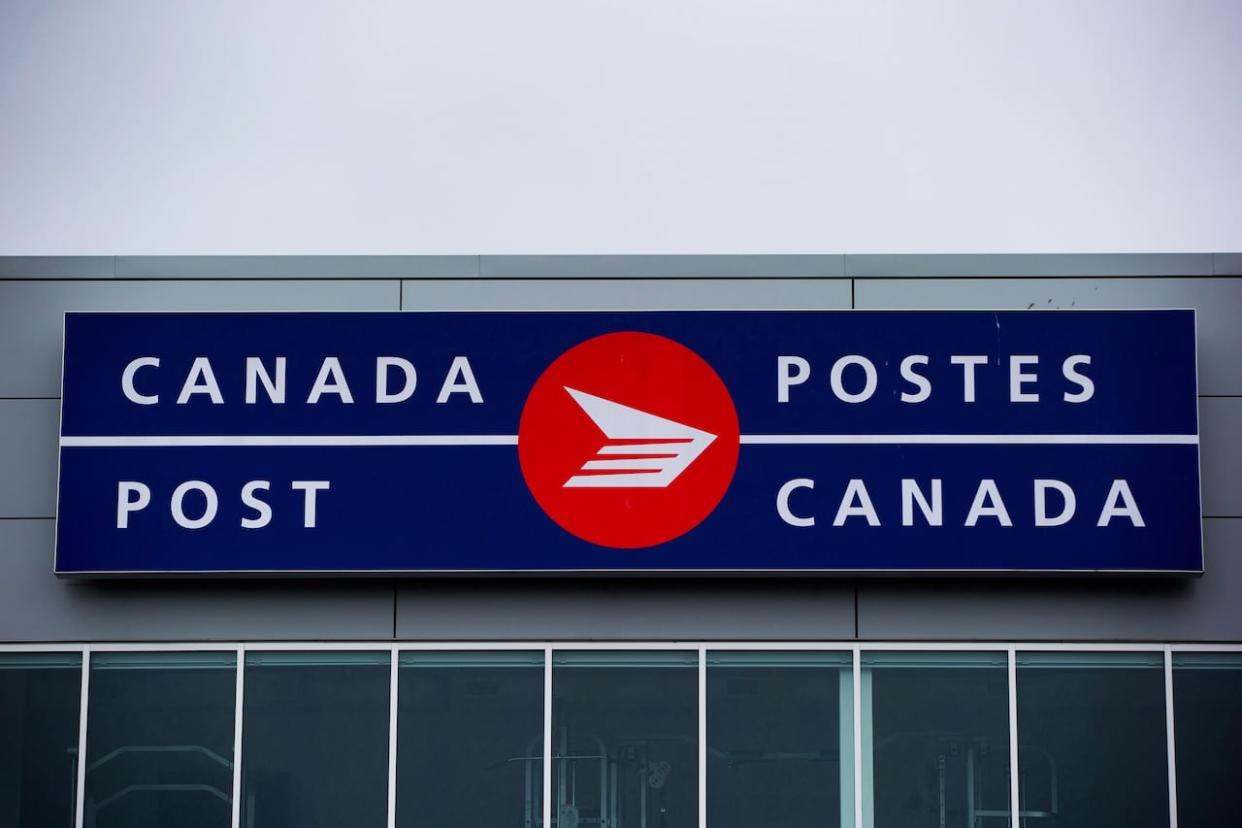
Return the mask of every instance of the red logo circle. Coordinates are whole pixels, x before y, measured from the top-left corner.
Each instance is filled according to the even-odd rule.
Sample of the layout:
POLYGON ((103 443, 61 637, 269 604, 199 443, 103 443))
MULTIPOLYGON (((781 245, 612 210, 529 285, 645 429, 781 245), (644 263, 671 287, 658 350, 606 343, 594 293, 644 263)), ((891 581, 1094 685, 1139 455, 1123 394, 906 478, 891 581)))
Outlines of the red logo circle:
POLYGON ((519 462, 528 487, 543 510, 565 530, 588 542, 615 548, 649 547, 679 537, 703 521, 721 500, 733 477, 739 449, 739 425, 733 402, 719 375, 697 353, 666 337, 641 332, 617 332, 588 339, 562 354, 544 371, 531 390, 522 413, 518 436, 519 462))

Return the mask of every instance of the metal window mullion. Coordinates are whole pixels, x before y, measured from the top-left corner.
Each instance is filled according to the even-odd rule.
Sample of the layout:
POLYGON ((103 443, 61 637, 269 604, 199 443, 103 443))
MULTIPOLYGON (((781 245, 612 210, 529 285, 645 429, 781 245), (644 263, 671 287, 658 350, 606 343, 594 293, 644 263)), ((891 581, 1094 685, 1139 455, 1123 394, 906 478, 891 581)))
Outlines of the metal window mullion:
POLYGON ((1178 828, 1178 821, 1175 726, 1173 686, 1172 649, 1166 646, 1164 653, 1164 667, 1166 722, 1167 763, 1169 807, 1169 828, 1178 828))
POLYGON ((245 648, 239 646, 236 650, 235 699, 235 706, 231 806, 231 828, 240 828, 242 741, 245 659, 245 648))
MULTIPOLYGON (((1079 652, 1163 652, 1166 647, 1175 652, 1242 652, 1242 643, 1188 643, 1176 644, 1121 642, 994 641, 868 641, 868 651, 999 651, 1019 646, 1024 650, 1079 652)), ((197 642, 92 642, 89 646, 93 652, 142 652, 159 651, 182 652, 232 650, 243 645, 249 650, 300 651, 389 651, 391 642, 357 641, 285 641, 263 642, 201 641, 197 642)), ((552 641, 551 646, 559 650, 695 650, 708 645, 714 650, 765 651, 849 651, 854 645, 854 641, 747 641, 733 642, 589 641, 552 641)), ((541 650, 548 646, 548 641, 488 640, 419 642, 418 651, 541 650)), ((84 643, 0 643, 0 653, 19 652, 83 652, 84 643)))
POLYGON ((707 712, 707 696, 706 647, 701 647, 698 651, 698 790, 699 824, 700 828, 707 828, 707 712))
POLYGON ((852 671, 853 691, 852 695, 853 721, 853 770, 854 828, 864 828, 863 815, 862 744, 862 703, 861 661, 860 648, 856 646, 852 648, 852 671))
POLYGON ((544 647, 544 684, 543 757, 542 796, 542 828, 550 828, 552 813, 551 795, 552 789, 552 693, 552 647, 544 647))
POLYGON ((396 646, 391 649, 389 714, 388 731, 388 751, 387 824, 388 828, 395 828, 396 822, 397 741, 398 694, 399 678, 399 651, 396 646))
POLYGON ((77 753, 77 766, 74 811, 74 825, 78 828, 83 828, 84 820, 84 793, 86 769, 86 756, 90 667, 91 648, 87 646, 82 649, 79 709, 79 727, 77 753))
POLYGON ((1020 811, 1019 800, 1018 738, 1016 676, 1016 650, 1011 647, 1007 651, 1008 719, 1009 740, 1010 790, 1010 828, 1019 828, 1020 811))

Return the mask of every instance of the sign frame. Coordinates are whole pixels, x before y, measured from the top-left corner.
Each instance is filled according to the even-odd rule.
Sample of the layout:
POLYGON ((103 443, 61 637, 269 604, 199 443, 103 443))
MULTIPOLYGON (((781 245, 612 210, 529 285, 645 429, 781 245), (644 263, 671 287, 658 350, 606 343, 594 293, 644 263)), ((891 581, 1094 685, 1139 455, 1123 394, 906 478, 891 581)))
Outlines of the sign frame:
POLYGON ((399 310, 153 310, 65 310, 62 315, 61 390, 58 406, 57 494, 53 518, 53 575, 68 580, 296 579, 384 579, 567 578, 751 578, 778 579, 811 575, 824 579, 859 578, 936 580, 970 578, 1030 579, 1040 578, 1097 580, 1101 578, 1136 579, 1178 579, 1206 574, 1203 523, 1202 460, 1199 360, 1198 309, 1189 307, 1029 308, 754 308, 715 307, 711 308, 510 308, 486 309, 456 307, 435 309, 403 308, 399 310), (1082 314, 1121 312, 1135 313, 1168 311, 1190 312, 1192 320, 1194 363, 1194 393, 1198 519, 1198 569, 1051 568, 1037 569, 1015 567, 955 568, 904 568, 822 567, 761 569, 717 567, 689 568, 515 568, 295 569, 60 570, 59 564, 64 410, 67 319, 70 314, 133 316, 164 316, 291 315, 318 316, 366 314, 517 314, 555 313, 574 314, 761 313, 826 313, 846 315, 860 313, 940 314, 955 313, 1082 314))

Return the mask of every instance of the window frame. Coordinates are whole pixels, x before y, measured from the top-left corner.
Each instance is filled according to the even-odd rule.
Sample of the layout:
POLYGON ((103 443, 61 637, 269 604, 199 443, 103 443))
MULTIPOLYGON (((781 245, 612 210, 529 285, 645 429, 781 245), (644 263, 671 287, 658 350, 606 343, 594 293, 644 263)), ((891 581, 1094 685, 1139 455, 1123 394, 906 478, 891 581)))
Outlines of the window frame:
MULTIPOLYGON (((552 712, 553 652, 571 650, 645 650, 694 651, 697 655, 698 691, 698 791, 700 828, 707 828, 706 691, 708 653, 715 651, 834 651, 852 654, 854 753, 854 828, 865 828, 863 806, 861 692, 863 651, 1003 652, 1007 654, 1011 825, 1017 825, 1018 792, 1016 666, 1017 653, 1033 651, 1092 652, 1158 652, 1163 659, 1170 828, 1177 828, 1176 748, 1173 691, 1173 654, 1185 652, 1242 652, 1242 644, 1213 644, 1158 642, 914 641, 518 641, 386 641, 227 642, 223 641, 186 642, 42 643, 0 644, 0 654, 73 652, 81 655, 81 677, 78 755, 85 755, 89 707, 90 654, 112 652, 154 652, 233 651, 236 655, 233 790, 240 790, 246 654, 273 651, 371 651, 388 653, 390 666, 388 770, 388 828, 395 828, 398 673, 401 653, 422 651, 521 650, 543 652, 544 732, 542 825, 551 826, 552 712)), ((85 763, 79 763, 75 797, 75 827, 83 828, 85 763)), ((232 828, 240 827, 240 797, 232 796, 232 828)))

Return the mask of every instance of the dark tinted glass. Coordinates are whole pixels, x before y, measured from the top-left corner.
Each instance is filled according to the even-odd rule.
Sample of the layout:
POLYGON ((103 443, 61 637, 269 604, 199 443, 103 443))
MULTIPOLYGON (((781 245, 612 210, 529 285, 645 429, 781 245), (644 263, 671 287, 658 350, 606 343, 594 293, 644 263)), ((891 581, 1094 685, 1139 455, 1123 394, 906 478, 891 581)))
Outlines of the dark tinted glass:
POLYGON ((84 813, 85 824, 105 828, 228 828, 230 823, 236 674, 234 653, 141 653, 95 653, 91 657, 84 813))
POLYGON ((0 825, 16 828, 53 828, 74 825, 74 798, 81 676, 81 657, 77 654, 16 654, 0 654, 0 825))
POLYGON ((409 828, 463 826, 532 826, 541 814, 543 766, 543 652, 474 652, 470 653, 407 653, 401 655, 399 677, 397 825, 409 828))
POLYGON ((1235 814, 1242 813, 1242 653, 1187 653, 1174 655, 1174 703, 1179 827, 1194 828, 1227 824, 1235 814))
POLYGON ((698 765, 697 752, 697 654, 692 652, 567 652, 554 654, 553 701, 553 824, 563 828, 603 824, 610 826, 647 826, 651 828, 697 828, 698 765))
POLYGON ((864 776, 866 824, 882 828, 974 828, 1009 824, 1008 670, 1006 653, 975 653, 887 652, 863 654, 862 697, 864 718, 871 711, 869 738, 872 778, 864 776))
POLYGON ((1162 828, 1169 823, 1165 701, 1163 658, 1161 653, 1030 653, 1018 655, 1017 685, 1020 788, 1020 809, 1032 826, 1039 822, 1066 828, 1162 828))
POLYGON ((390 653, 343 653, 247 653, 244 691, 242 825, 246 828, 385 828, 387 812, 387 790, 390 653))
POLYGON ((852 656, 847 653, 808 653, 714 652, 708 654, 707 682, 708 822, 712 828, 817 828, 833 825, 853 827, 853 795, 852 656))

